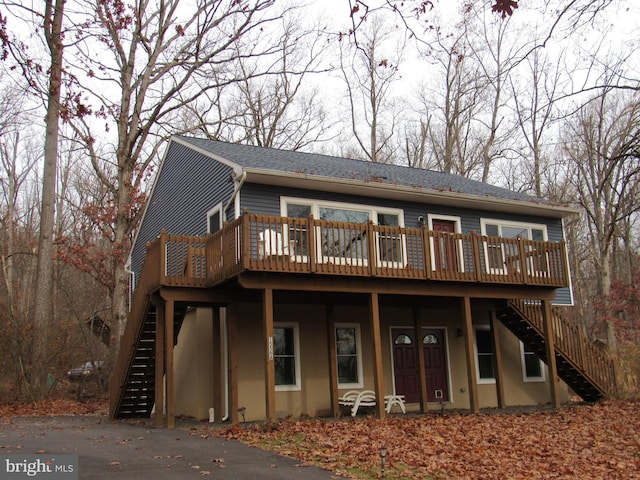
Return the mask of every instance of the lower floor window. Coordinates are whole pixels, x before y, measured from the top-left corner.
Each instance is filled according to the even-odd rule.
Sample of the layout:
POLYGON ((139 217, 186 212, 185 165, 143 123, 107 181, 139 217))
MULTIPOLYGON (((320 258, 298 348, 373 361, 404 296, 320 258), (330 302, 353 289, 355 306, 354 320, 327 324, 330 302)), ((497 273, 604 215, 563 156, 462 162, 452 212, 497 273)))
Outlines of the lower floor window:
POLYGON ((279 324, 274 326, 273 349, 275 373, 275 380, 276 388, 281 390, 299 389, 300 383, 299 350, 298 329, 296 324, 279 324))
POLYGON ((341 325, 336 327, 335 333, 336 335, 336 352, 337 360, 338 382, 341 388, 349 387, 356 388, 361 386, 360 353, 360 334, 358 325, 341 325))
POLYGON ((543 365, 541 361, 533 351, 522 342, 520 342, 521 355, 523 368, 523 376, 525 381, 544 381, 545 377, 543 365))
POLYGON ((476 327, 475 332, 477 364, 477 375, 479 383, 491 383, 495 381, 494 364, 494 354, 492 336, 491 330, 487 327, 476 327))

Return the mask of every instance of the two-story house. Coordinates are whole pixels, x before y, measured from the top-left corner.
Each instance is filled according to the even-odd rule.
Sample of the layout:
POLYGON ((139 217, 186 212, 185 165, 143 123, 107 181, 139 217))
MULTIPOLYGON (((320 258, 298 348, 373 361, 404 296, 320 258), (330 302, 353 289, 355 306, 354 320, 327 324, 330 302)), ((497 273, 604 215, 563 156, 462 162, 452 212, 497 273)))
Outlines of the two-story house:
POLYGON ((400 396, 408 410, 425 412, 430 408, 463 408, 476 412, 483 407, 549 404, 558 407, 567 397, 568 387, 590 402, 615 390, 611 362, 563 317, 558 306, 572 304, 563 219, 576 212, 565 206, 447 173, 177 136, 171 140, 156 177, 130 255, 133 295, 130 315, 111 382, 111 415, 115 418, 156 415, 157 424, 172 426, 176 415, 231 420, 274 419, 284 415, 339 416, 339 399, 346 391, 374 390, 374 413, 385 417, 385 396, 400 396))

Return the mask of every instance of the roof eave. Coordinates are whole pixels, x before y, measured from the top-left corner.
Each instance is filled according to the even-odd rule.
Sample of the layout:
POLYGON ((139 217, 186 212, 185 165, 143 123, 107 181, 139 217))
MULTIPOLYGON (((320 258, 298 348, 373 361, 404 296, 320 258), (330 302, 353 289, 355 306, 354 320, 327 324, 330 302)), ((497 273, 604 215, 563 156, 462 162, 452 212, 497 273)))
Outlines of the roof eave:
POLYGON ((450 191, 431 190, 413 186, 396 185, 379 182, 369 182, 353 179, 344 179, 303 173, 287 172, 250 168, 244 168, 249 182, 276 186, 305 188, 329 192, 350 194, 439 205, 463 208, 482 209, 500 212, 542 216, 556 218, 563 218, 580 213, 577 209, 562 205, 489 197, 485 197, 450 191))

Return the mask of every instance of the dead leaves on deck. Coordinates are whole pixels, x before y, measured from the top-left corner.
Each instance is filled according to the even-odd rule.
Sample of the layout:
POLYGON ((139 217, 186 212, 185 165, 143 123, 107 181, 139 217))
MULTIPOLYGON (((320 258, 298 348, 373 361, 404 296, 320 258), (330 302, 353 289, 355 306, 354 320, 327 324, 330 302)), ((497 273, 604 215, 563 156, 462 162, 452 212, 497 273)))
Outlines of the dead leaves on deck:
POLYGON ((640 402, 609 401, 597 404, 566 407, 558 412, 548 412, 469 415, 465 414, 425 415, 393 417, 382 421, 371 418, 337 420, 286 420, 270 424, 241 424, 217 433, 228 438, 263 447, 344 474, 349 473, 357 478, 364 476, 380 477, 380 448, 386 446, 388 453, 386 469, 386 478, 499 479, 548 479, 555 478, 606 479, 627 479, 640 478, 640 402))

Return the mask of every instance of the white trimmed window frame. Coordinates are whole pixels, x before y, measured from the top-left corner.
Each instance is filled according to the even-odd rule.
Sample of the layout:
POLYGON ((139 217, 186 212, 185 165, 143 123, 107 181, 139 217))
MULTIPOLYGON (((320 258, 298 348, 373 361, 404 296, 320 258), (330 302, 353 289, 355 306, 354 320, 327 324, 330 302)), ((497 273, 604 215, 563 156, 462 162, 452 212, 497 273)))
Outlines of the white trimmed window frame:
POLYGON ((525 346, 523 342, 519 341, 521 360, 522 374, 523 382, 528 383, 543 382, 547 381, 546 380, 545 364, 538 358, 539 367, 541 374, 540 376, 529 376, 527 375, 525 358, 526 354, 534 355, 532 354, 534 353, 525 351, 525 346))
POLYGON ((206 227, 207 233, 215 233, 211 231, 211 219, 217 212, 219 215, 219 221, 218 230, 220 230, 223 226, 224 221, 223 216, 223 210, 222 212, 223 206, 221 202, 208 211, 206 215, 207 219, 206 227))
MULTIPOLYGON (((310 207, 310 213, 316 219, 320 218, 320 207, 332 208, 367 213, 370 221, 377 225, 378 221, 378 215, 383 214, 394 215, 398 217, 398 227, 404 227, 404 211, 400 209, 352 203, 329 201, 299 197, 294 197, 282 196, 280 199, 280 206, 281 216, 287 217, 287 204, 306 205, 310 207)), ((376 257, 379 266, 397 268, 406 266, 406 240, 402 234, 402 240, 401 250, 403 254, 402 262, 391 262, 383 261, 380 257, 378 242, 376 242, 376 257)), ((318 260, 334 261, 331 257, 327 258, 320 251, 315 253, 318 260)), ((301 257, 296 260, 306 262, 306 257, 301 257)), ((361 259, 364 265, 367 259, 361 259)))
MULTIPOLYGON (((357 375, 358 381, 355 383, 340 383, 338 378, 338 388, 343 389, 350 389, 363 388, 364 384, 363 380, 362 363, 361 329, 360 324, 356 323, 335 323, 335 330, 342 328, 344 329, 353 328, 355 331, 357 371, 357 375)), ((338 358, 337 346, 336 344, 336 363, 338 358)), ((337 335, 336 340, 337 342, 337 335)))
POLYGON ((279 328, 289 328, 293 329, 294 354, 295 384, 287 385, 275 385, 275 391, 301 391, 301 372, 300 349, 299 324, 296 322, 274 322, 274 329, 279 328))
MULTIPOLYGON (((538 230, 542 231, 543 237, 542 241, 548 241, 547 225, 527 222, 510 221, 488 218, 481 218, 480 221, 482 235, 486 236, 487 234, 486 229, 487 225, 498 225, 498 236, 505 238, 514 238, 512 237, 503 237, 502 232, 502 227, 519 228, 523 230, 527 230, 528 239, 531 239, 532 230, 538 230)), ((483 247, 485 264, 485 268, 487 272, 495 274, 507 274, 506 267, 498 268, 490 268, 488 245, 485 243, 483 247)))
POLYGON ((477 343, 477 331, 483 331, 489 332, 489 335, 491 335, 491 330, 489 325, 473 325, 474 338, 474 353, 476 360, 475 364, 476 376, 476 380, 478 384, 495 384, 495 352, 493 348, 493 341, 492 344, 492 351, 491 356, 494 373, 494 377, 488 378, 480 378, 479 355, 477 343))

